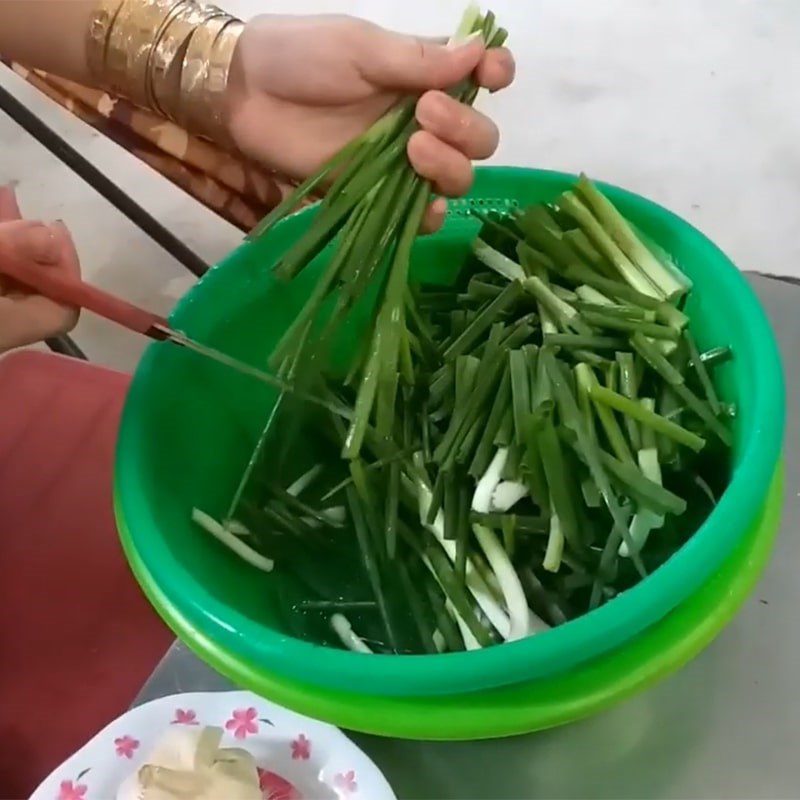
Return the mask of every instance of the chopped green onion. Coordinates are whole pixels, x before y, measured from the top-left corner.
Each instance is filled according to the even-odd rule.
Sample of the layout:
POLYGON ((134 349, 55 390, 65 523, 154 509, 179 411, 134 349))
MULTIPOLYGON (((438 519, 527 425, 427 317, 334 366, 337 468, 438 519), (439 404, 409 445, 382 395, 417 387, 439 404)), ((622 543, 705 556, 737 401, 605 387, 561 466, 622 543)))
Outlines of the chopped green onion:
POLYGON ((655 413, 647 410, 642 405, 604 387, 598 385, 590 387, 589 392, 591 398, 598 403, 614 409, 628 416, 683 445, 698 452, 704 448, 706 442, 703 438, 655 413))

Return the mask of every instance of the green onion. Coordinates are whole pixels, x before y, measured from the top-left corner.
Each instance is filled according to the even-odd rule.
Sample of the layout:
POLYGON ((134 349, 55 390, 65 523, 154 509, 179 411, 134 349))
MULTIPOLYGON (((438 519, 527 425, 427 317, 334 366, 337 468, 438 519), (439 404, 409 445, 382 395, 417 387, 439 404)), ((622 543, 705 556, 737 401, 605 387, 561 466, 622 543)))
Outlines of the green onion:
MULTIPOLYGON (((420 284, 411 268, 412 250, 431 192, 406 161, 405 146, 415 127, 413 98, 404 98, 376 127, 348 147, 266 220, 266 229, 325 184, 331 189, 276 268, 277 277, 292 280, 319 256, 318 278, 269 361, 278 375, 280 395, 219 532, 221 541, 262 569, 274 557, 286 579, 302 593, 291 607, 326 613, 342 647, 382 653, 434 653, 473 649, 533 634, 581 614, 626 592, 691 535, 709 504, 687 510, 687 502, 708 487, 708 468, 724 471, 729 452, 717 447, 712 458, 693 459, 683 448, 701 451, 711 435, 728 445, 731 406, 720 402, 710 369, 731 355, 724 347, 699 354, 687 316, 672 303, 693 289, 666 253, 622 216, 599 188, 584 178, 554 202, 529 207, 464 201, 480 234, 462 263, 442 265, 442 279, 420 284), (352 345, 352 361, 342 364, 332 355, 352 345), (328 504, 343 491, 347 506, 328 504), (295 454, 305 470, 287 468, 295 454)), ((478 30, 490 47, 506 37, 492 14, 466 13, 459 36, 478 30)), ((470 104, 477 89, 467 80, 448 91, 456 100, 470 104)))
POLYGON ((596 217, 625 254, 653 284, 669 299, 673 299, 685 293, 685 285, 677 281, 671 272, 667 270, 639 239, 629 224, 613 205, 594 185, 585 175, 581 175, 576 188, 596 217))
MULTIPOLYGON (((589 396, 595 403, 595 410, 613 451, 620 460, 625 463, 633 464, 633 458, 618 423, 611 410, 606 406, 599 403, 596 399, 596 390, 601 388, 594 373, 591 368, 584 364, 579 364, 575 371, 579 383, 583 383, 589 396)), ((619 397, 615 391, 611 393, 619 397)))
POLYGON ((694 339, 689 331, 684 331, 684 339, 688 348, 691 361, 706 396, 707 401, 714 415, 720 414, 720 404, 716 393, 705 365, 699 353, 694 339))
POLYGON ((647 337, 677 341, 679 337, 678 332, 671 327, 636 319, 627 319, 609 312, 584 311, 580 313, 586 322, 594 327, 604 328, 629 333, 638 333, 643 336, 647 337))
POLYGON ((400 481, 400 465, 398 461, 393 461, 389 466, 389 476, 386 500, 385 527, 386 533, 386 546, 388 558, 394 560, 397 550, 397 532, 399 505, 400 481))
MULTIPOLYGON (((625 320, 637 320, 645 322, 652 322, 655 318, 655 312, 632 305, 618 305, 613 303, 600 295, 602 299, 600 303, 594 303, 581 300, 574 303, 575 307, 582 312, 597 313, 625 320)), ((579 287, 577 291, 584 290, 584 294, 587 289, 591 292, 595 292, 589 287, 579 287)))
POLYGON ((575 550, 580 550, 583 546, 583 538, 564 476, 567 474, 565 461, 552 419, 546 416, 542 420, 535 434, 537 444, 541 457, 554 516, 558 517, 563 535, 575 550))
POLYGON ((658 514, 670 513, 676 515, 682 514, 687 509, 685 501, 644 476, 636 466, 626 464, 607 454, 603 454, 603 463, 615 477, 627 485, 633 495, 638 501, 658 514))
POLYGON ((493 642, 490 633, 480 622, 464 588, 459 582, 453 569, 448 562, 444 553, 438 545, 433 545, 426 549, 426 554, 435 575, 446 595, 471 633, 482 647, 488 646, 493 642))
POLYGON ((370 584, 381 615, 389 643, 393 649, 397 650, 397 639, 394 628, 390 618, 387 601, 383 591, 381 578, 370 535, 367 527, 359 497, 354 487, 350 486, 346 491, 348 502, 352 516, 354 530, 358 540, 359 547, 370 584))
POLYGON ((714 367, 726 362, 731 358, 732 354, 730 347, 715 347, 701 354, 700 358, 703 364, 707 367, 714 367))
POLYGON ((412 581, 406 564, 401 558, 396 561, 398 574, 410 607, 423 649, 427 654, 433 654, 437 652, 434 640, 435 629, 431 615, 424 600, 426 597, 412 581))
POLYGON ((578 311, 566 302, 557 297, 541 278, 532 276, 525 279, 522 283, 523 288, 535 297, 563 329, 569 328, 578 315, 578 311))
POLYGON ((547 519, 543 516, 528 516, 513 514, 483 514, 472 512, 469 517, 469 521, 493 529, 502 529, 506 522, 510 522, 516 532, 524 534, 539 534, 547 532, 547 519))
POLYGON ((697 415, 720 440, 724 444, 728 447, 732 444, 732 439, 731 435, 727 428, 721 423, 713 413, 707 403, 701 400, 683 383, 672 388, 675 392, 697 415))
POLYGON ((509 354, 509 372, 511 380, 513 418, 515 435, 514 439, 519 445, 524 441, 526 426, 532 409, 530 393, 530 383, 528 373, 528 368, 524 353, 520 350, 511 350, 509 354))
POLYGON ((592 213, 573 192, 565 192, 558 200, 559 207, 571 215, 583 230, 592 243, 613 265, 626 282, 637 291, 661 300, 665 295, 659 287, 629 259, 603 227, 594 217, 592 213))
POLYGON ((705 446, 705 439, 655 413, 649 411, 640 404, 602 386, 596 385, 589 388, 590 397, 599 404, 604 405, 632 418, 659 433, 669 437, 678 443, 698 452, 705 446))
POLYGON ((479 239, 473 243, 472 250, 474 254, 480 261, 493 270, 510 281, 522 281, 525 277, 525 272, 519 264, 488 245, 479 239))
MULTIPOLYGON (((638 381, 634 356, 628 352, 616 352, 616 359, 620 369, 620 384, 621 394, 633 401, 637 400, 638 390, 638 381)), ((629 416, 625 416, 624 421, 630 443, 633 449, 638 451, 641 447, 641 435, 636 420, 629 416)))
POLYGON ((624 340, 615 338, 592 335, 568 334, 554 334, 545 334, 543 338, 544 344, 574 349, 605 350, 615 350, 624 345, 624 340))
POLYGON ((665 381, 673 387, 682 384, 684 379, 680 372, 674 367, 669 362, 653 343, 640 333, 635 333, 631 338, 631 343, 634 348, 651 367, 662 376, 665 381))
POLYGON ((445 350, 444 355, 445 360, 451 360, 468 350, 475 342, 481 334, 488 330, 500 315, 518 300, 521 294, 521 283, 513 281, 472 321, 452 344, 445 350))

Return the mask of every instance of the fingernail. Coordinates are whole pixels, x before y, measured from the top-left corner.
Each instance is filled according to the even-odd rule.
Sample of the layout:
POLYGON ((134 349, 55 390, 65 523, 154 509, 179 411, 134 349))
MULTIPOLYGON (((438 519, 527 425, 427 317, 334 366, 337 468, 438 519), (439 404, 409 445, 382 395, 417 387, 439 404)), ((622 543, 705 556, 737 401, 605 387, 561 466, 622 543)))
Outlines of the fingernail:
POLYGON ((56 237, 61 237, 65 234, 69 235, 68 229, 64 221, 60 219, 57 219, 49 226, 53 232, 56 237))
POLYGON ((436 91, 432 91, 425 94, 418 104, 416 112, 416 116, 418 121, 423 128, 428 127, 441 127, 441 125, 447 123, 449 119, 448 105, 449 105, 447 96, 440 92, 436 91))
POLYGON ((25 243, 28 249, 29 256, 40 263, 55 263, 58 259, 59 251, 58 244, 55 233, 49 226, 41 225, 37 225, 29 230, 26 237, 25 243))
POLYGON ((437 197, 433 202, 431 206, 433 212, 438 215, 445 215, 447 211, 447 200, 441 197, 437 197))

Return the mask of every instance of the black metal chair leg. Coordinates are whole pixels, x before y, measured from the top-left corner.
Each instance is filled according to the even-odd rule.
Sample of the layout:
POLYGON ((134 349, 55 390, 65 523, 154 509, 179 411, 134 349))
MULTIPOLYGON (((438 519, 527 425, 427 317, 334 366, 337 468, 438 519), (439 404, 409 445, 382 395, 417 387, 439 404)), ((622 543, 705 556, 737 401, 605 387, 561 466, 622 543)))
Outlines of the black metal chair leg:
POLYGON ((61 137, 4 88, 0 86, 0 109, 58 158, 189 270, 198 277, 208 270, 208 264, 125 193, 61 137))

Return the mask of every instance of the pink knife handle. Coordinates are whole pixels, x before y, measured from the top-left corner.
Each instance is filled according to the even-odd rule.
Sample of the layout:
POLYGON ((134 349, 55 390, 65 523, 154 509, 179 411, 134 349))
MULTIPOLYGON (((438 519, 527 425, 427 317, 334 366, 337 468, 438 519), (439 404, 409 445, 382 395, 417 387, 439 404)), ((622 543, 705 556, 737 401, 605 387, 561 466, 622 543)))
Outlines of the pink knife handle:
POLYGON ((0 274, 4 274, 30 289, 62 305, 85 309, 135 332, 152 336, 157 333, 157 328, 169 328, 166 319, 140 308, 79 279, 61 275, 53 268, 21 260, 11 253, 0 251, 0 274))

